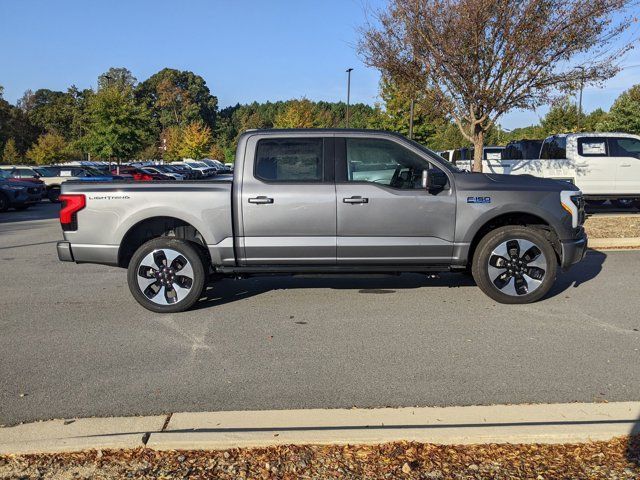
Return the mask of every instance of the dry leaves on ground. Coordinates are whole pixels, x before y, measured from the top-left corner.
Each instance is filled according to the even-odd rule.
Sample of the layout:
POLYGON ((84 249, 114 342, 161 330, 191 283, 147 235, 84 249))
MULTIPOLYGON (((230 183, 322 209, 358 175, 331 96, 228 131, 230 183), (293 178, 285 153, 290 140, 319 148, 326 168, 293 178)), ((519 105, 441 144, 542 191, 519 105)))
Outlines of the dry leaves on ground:
POLYGON ((254 449, 236 449, 225 451, 205 451, 159 452, 147 449, 120 451, 95 451, 66 454, 18 456, 0 456, 0 479, 33 478, 62 479, 101 479, 124 478, 146 479, 203 478, 236 479, 240 478, 281 479, 315 478, 326 479, 400 478, 441 479, 590 479, 640 479, 640 437, 624 437, 605 442, 558 445, 497 445, 449 446, 403 442, 372 446, 278 446, 254 449))

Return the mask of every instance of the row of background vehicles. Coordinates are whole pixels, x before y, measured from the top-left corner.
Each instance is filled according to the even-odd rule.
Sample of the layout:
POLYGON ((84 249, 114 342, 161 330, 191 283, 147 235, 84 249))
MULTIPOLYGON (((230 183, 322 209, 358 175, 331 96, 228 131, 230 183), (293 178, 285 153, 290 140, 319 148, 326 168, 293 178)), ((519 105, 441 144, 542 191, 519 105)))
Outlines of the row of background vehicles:
MULTIPOLYGON (((622 133, 574 133, 553 135, 543 140, 522 140, 509 143, 506 147, 485 147, 483 154, 483 171, 487 173, 521 175, 522 174, 571 182, 580 188, 588 204, 593 205, 601 205, 608 201, 613 205, 622 208, 634 206, 640 209, 640 136, 622 133)), ((463 169, 471 169, 473 154, 473 148, 460 149, 438 152, 442 157, 463 169)))
POLYGON ((23 210, 45 199, 54 203, 58 203, 62 183, 69 180, 76 180, 101 182, 116 181, 169 181, 204 180, 221 175, 230 175, 233 171, 233 166, 213 159, 196 160, 186 159, 180 162, 164 163, 156 161, 134 162, 119 165, 115 163, 82 161, 44 166, 12 165, 0 165, 0 213, 11 208, 23 210))

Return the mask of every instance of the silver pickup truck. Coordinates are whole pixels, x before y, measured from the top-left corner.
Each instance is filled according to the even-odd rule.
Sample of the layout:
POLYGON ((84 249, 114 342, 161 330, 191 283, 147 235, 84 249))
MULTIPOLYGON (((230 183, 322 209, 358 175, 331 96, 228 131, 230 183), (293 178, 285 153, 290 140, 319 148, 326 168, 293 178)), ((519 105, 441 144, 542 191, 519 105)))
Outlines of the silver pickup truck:
POLYGON ((583 258, 588 242, 583 226, 584 202, 580 191, 570 183, 528 176, 488 175, 460 171, 433 152, 397 134, 377 130, 249 130, 239 138, 233 178, 209 181, 110 183, 65 182, 62 187, 60 219, 65 239, 57 244, 59 260, 112 265, 128 269, 128 283, 135 300, 153 312, 177 312, 190 308, 201 296, 205 283, 224 277, 240 277, 269 274, 298 274, 383 273, 456 271, 471 272, 480 289, 499 303, 528 303, 542 298, 554 283, 558 267, 565 269, 583 258))

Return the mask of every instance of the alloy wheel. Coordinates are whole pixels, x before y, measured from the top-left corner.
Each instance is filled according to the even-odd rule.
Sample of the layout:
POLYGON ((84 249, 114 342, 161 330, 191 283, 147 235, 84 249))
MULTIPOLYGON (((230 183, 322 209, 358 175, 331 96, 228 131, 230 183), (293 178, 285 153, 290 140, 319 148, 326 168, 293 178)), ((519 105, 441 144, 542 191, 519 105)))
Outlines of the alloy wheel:
POLYGON ((194 271, 186 257, 176 250, 168 249, 156 249, 144 257, 138 266, 137 273, 137 280, 140 290, 147 299, 159 305, 170 305, 178 303, 188 295, 194 285, 194 271))
POLYGON ((540 247, 528 240, 522 239, 510 239, 499 244, 491 253, 488 263, 488 275, 493 286, 503 293, 512 296, 519 296, 531 293, 537 289, 542 283, 546 274, 547 260, 540 247))

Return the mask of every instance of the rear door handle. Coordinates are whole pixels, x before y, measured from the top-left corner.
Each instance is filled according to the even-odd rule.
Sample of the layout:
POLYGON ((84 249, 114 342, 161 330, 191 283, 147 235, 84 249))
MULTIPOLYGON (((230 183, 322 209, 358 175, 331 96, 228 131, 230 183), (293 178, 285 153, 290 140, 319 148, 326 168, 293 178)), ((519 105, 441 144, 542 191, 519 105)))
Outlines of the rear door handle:
POLYGON ((369 199, 359 196, 354 196, 347 198, 343 198, 343 202, 349 204, 364 204, 368 203, 369 199))
POLYGON ((271 204, 275 203, 273 198, 269 198, 265 196, 257 196, 259 197, 248 198, 248 202, 254 204, 271 204))
POLYGON ((633 165, 629 164, 621 164, 620 167, 630 167, 633 165))

